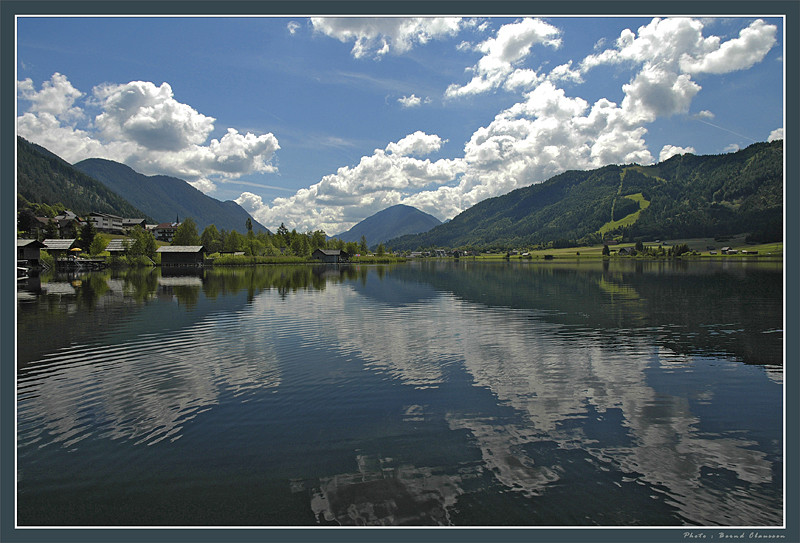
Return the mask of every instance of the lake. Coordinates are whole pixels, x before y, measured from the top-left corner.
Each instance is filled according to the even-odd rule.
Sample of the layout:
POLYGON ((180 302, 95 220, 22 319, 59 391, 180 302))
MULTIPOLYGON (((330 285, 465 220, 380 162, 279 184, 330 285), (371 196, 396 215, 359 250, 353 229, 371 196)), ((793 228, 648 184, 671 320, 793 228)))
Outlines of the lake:
POLYGON ((782 526, 784 495, 783 275, 781 263, 725 262, 496 262, 432 260, 393 265, 270 266, 218 269, 186 274, 150 269, 71 275, 44 274, 17 285, 17 513, 19 526, 195 526, 356 526, 782 526))

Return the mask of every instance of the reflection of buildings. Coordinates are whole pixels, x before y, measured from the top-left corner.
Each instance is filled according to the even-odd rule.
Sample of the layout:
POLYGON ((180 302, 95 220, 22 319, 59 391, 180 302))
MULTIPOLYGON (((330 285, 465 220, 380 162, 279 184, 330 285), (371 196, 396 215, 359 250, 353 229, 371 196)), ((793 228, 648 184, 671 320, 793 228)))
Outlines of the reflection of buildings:
MULTIPOLYGON (((238 336, 245 314, 213 315, 175 331, 168 336, 144 333, 132 339, 108 344, 75 344, 51 353, 42 360, 31 364, 18 378, 18 388, 25 391, 19 398, 19 444, 22 448, 49 433, 54 441, 70 448, 77 447, 82 440, 91 437, 118 439, 151 444, 167 439, 178 439, 185 424, 211 406, 219 403, 221 395, 240 396, 259 389, 278 387, 282 379, 270 340, 232 344, 227 340, 238 336), (42 364, 47 365, 47 373, 34 371, 42 364), (35 420, 42 424, 28 424, 35 420)), ((261 327, 258 337, 267 338, 271 332, 266 324, 250 323, 261 327)))
MULTIPOLYGON (((20 411, 21 445, 31 444, 48 432, 62 445, 75 448, 91 431, 84 413, 91 412, 102 436, 148 444, 180 438, 185 423, 229 396, 246 395, 260 389, 276 389, 283 384, 282 360, 274 349, 274 334, 289 333, 310 344, 340 351, 348 361, 396 383, 433 394, 458 372, 468 375, 474 394, 515 415, 500 419, 480 406, 473 411, 451 407, 442 416, 451 430, 468 433, 471 444, 480 452, 481 465, 453 475, 453 466, 409 466, 381 456, 358 455, 358 472, 322 476, 309 505, 319 520, 347 525, 449 524, 449 513, 465 491, 465 479, 488 473, 510 493, 526 497, 541 497, 577 470, 564 460, 572 452, 592 470, 615 471, 621 484, 642 487, 676 509, 687 523, 734 525, 780 524, 782 511, 763 506, 776 498, 752 499, 773 482, 773 462, 747 434, 706 428, 696 405, 715 402, 715 384, 700 375, 686 384, 677 379, 696 370, 698 360, 653 345, 644 337, 627 336, 619 343, 609 331, 547 323, 538 312, 470 303, 444 292, 413 298, 407 303, 390 303, 363 296, 350 284, 330 284, 325 290, 299 289, 287 303, 280 303, 267 291, 255 296, 245 312, 220 312, 181 328, 166 339, 154 332, 111 345, 79 345, 47 356, 48 376, 32 371, 19 384, 26 391, 20 411), (555 450, 545 461, 534 457, 530 447, 545 442, 555 450), (45 420, 45 429, 30 430, 27 421, 45 420), (83 403, 75 402, 86 389, 94 391, 83 403), (731 479, 714 489, 713 476, 731 479), (243 332, 256 341, 241 341, 243 332)), ((193 276, 173 276, 158 280, 162 292, 185 288, 200 293, 201 279, 193 276)), ((404 420, 420 419, 422 407, 410 406, 404 420)), ((613 295, 629 298, 631 293, 615 287, 613 295)), ((722 371, 729 365, 721 358, 716 362, 722 371)), ((386 277, 386 290, 395 288, 386 277)))

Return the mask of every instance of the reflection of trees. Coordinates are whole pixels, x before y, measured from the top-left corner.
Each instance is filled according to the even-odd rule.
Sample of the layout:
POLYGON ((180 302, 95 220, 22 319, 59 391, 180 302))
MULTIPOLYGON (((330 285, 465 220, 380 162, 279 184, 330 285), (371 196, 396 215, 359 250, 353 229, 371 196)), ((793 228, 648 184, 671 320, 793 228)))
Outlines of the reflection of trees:
POLYGON ((203 290, 206 297, 212 298, 247 291, 249 300, 263 290, 276 290, 283 299, 290 294, 304 289, 325 290, 327 282, 336 283, 358 280, 365 281, 370 267, 362 266, 336 265, 266 265, 262 266, 212 268, 205 271, 203 279, 203 290))
POLYGON ((544 311, 549 322, 614 330, 621 337, 651 336, 657 327, 667 330, 657 334, 657 340, 664 346, 681 353, 712 349, 731 353, 748 363, 781 365, 783 360, 780 342, 774 339, 782 330, 782 296, 781 267, 723 263, 651 262, 633 261, 623 263, 593 262, 530 264, 477 263, 467 267, 439 262, 398 268, 391 273, 393 278, 430 283, 437 290, 448 291, 467 301, 498 306, 544 311))
POLYGON ((124 283, 124 289, 125 295, 130 297, 138 303, 144 302, 152 298, 157 289, 158 283, 158 275, 157 271, 151 268, 131 268, 123 271, 120 277, 124 283))

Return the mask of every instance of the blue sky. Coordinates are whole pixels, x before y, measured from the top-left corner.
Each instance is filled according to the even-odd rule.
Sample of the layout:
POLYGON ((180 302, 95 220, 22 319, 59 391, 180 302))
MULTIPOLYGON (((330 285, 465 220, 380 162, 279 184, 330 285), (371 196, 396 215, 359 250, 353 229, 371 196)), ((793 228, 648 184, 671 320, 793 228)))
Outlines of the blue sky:
POLYGON ((484 199, 544 180, 568 169, 590 169, 610 163, 655 163, 676 153, 719 154, 783 136, 783 21, 776 17, 737 18, 563 17, 468 18, 138 17, 19 17, 17 23, 17 130, 20 135, 47 148, 72 163, 95 156, 123 162, 142 173, 179 176, 218 200, 236 200, 264 225, 274 230, 281 223, 301 231, 321 229, 332 235, 391 205, 405 202, 445 220, 484 199))

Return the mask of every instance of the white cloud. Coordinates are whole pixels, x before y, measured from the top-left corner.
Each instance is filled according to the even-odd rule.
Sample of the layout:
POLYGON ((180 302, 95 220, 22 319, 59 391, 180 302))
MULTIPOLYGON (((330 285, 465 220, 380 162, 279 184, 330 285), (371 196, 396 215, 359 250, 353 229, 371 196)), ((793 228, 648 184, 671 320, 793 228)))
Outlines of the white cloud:
MULTIPOLYGON (((758 19, 741 31, 739 38, 722 43, 718 36, 703 37, 703 21, 678 17, 664 19, 655 18, 649 24, 638 29, 638 34, 628 29, 622 31, 613 48, 586 57, 581 64, 581 71, 586 72, 597 65, 627 63, 635 66, 640 65, 641 69, 629 84, 622 86, 626 95, 622 105, 630 122, 638 123, 651 122, 657 117, 686 113, 693 98, 702 88, 690 78, 695 73, 725 73, 749 67, 762 59, 775 43, 776 27, 758 19)), ((710 113, 706 111, 697 116, 707 118, 710 113)))
POLYGON ((403 138, 397 142, 393 142, 387 145, 386 150, 394 155, 403 156, 425 156, 439 150, 444 142, 438 135, 431 135, 418 131, 403 138))
POLYGON ((428 104, 432 101, 429 97, 424 98, 418 97, 414 94, 411 94, 411 96, 403 96, 397 100, 401 105, 402 107, 407 108, 418 107, 422 105, 423 103, 428 104))
MULTIPOLYGON (((494 38, 488 39, 474 48, 484 55, 472 69, 475 74, 471 81, 462 86, 454 84, 449 86, 445 93, 448 98, 483 93, 497 88, 504 84, 528 55, 534 45, 541 44, 557 48, 561 43, 559 29, 539 19, 526 18, 520 21, 502 26, 494 38)), ((523 74, 511 79, 511 88, 518 88, 523 82, 532 83, 538 82, 529 69, 523 74)))
POLYGON ((72 163, 88 158, 105 158, 125 163, 143 174, 164 174, 178 176, 192 183, 202 191, 214 190, 215 183, 250 173, 276 171, 271 159, 279 148, 277 139, 271 134, 256 135, 251 133, 241 134, 231 128, 221 137, 205 144, 214 129, 215 120, 176 100, 168 82, 157 86, 151 82, 135 81, 125 84, 106 84, 94 87, 91 98, 76 106, 76 101, 85 95, 73 87, 65 76, 57 73, 37 91, 29 78, 18 83, 18 99, 30 105, 17 119, 18 135, 43 146, 72 163), (99 111, 92 121, 85 121, 89 110, 99 111), (80 127, 75 120, 85 120, 80 127))
POLYGON ((723 149, 723 152, 727 153, 736 152, 740 150, 740 146, 736 143, 732 143, 728 145, 723 149))
POLYGON ((300 27, 301 25, 295 21, 290 21, 287 25, 287 30, 288 30, 290 34, 294 35, 300 27))
POLYGON ((689 153, 696 153, 695 149, 692 147, 683 147, 675 146, 668 144, 669 145, 664 145, 659 155, 659 162, 662 162, 676 155, 681 155, 689 153))
POLYGON ((195 181, 188 183, 195 188, 206 194, 211 193, 215 191, 217 187, 213 182, 206 178, 202 178, 195 181))
POLYGON ((65 121, 75 121, 82 116, 81 110, 74 106, 75 101, 83 96, 82 92, 74 88, 65 76, 59 73, 54 73, 50 80, 43 83, 41 90, 37 92, 34 88, 32 80, 28 78, 18 83, 18 97, 30 101, 32 106, 28 109, 33 113, 42 114, 46 113, 65 121))
POLYGON ((761 61, 776 42, 777 26, 769 25, 762 20, 756 20, 749 26, 740 31, 739 37, 720 44, 718 37, 711 37, 703 40, 700 53, 694 54, 688 52, 683 55, 680 60, 681 69, 688 73, 707 73, 722 74, 748 68, 761 61))
POLYGON ((397 54, 404 53, 418 44, 424 44, 431 40, 456 35, 463 25, 461 18, 434 17, 428 18, 377 18, 355 17, 340 18, 332 17, 311 18, 314 30, 345 43, 354 42, 351 53, 356 59, 371 55, 378 58, 390 52, 397 54))
POLYGON ((784 130, 782 127, 772 131, 769 135, 767 141, 770 142, 777 140, 781 140, 784 139, 784 130))
POLYGON ((207 139, 213 129, 215 119, 201 114, 189 106, 174 99, 172 90, 168 82, 156 87, 152 82, 134 81, 123 85, 102 85, 94 88, 94 96, 103 113, 97 116, 95 121, 103 137, 108 140, 123 140, 132 141, 145 148, 160 151, 179 151, 191 145, 199 145, 207 139))
POLYGON ((695 118, 700 119, 714 119, 715 115, 710 111, 706 110, 702 110, 695 115, 695 118))
POLYGON ((271 205, 265 203, 260 196, 247 192, 242 194, 236 201, 253 215, 261 224, 273 228, 282 222, 302 230, 321 228, 330 233, 342 232, 362 219, 387 207, 399 203, 405 198, 423 189, 452 182, 465 171, 463 160, 442 159, 435 161, 417 158, 439 150, 444 141, 440 137, 418 131, 399 140, 388 144, 385 149, 376 149, 372 155, 362 157, 356 166, 339 168, 336 173, 324 176, 319 182, 286 198, 276 198, 271 205))
POLYGON ((576 70, 572 68, 573 61, 571 59, 568 63, 560 65, 552 69, 548 75, 547 78, 552 81, 570 81, 576 83, 583 83, 583 78, 580 70, 576 70))

